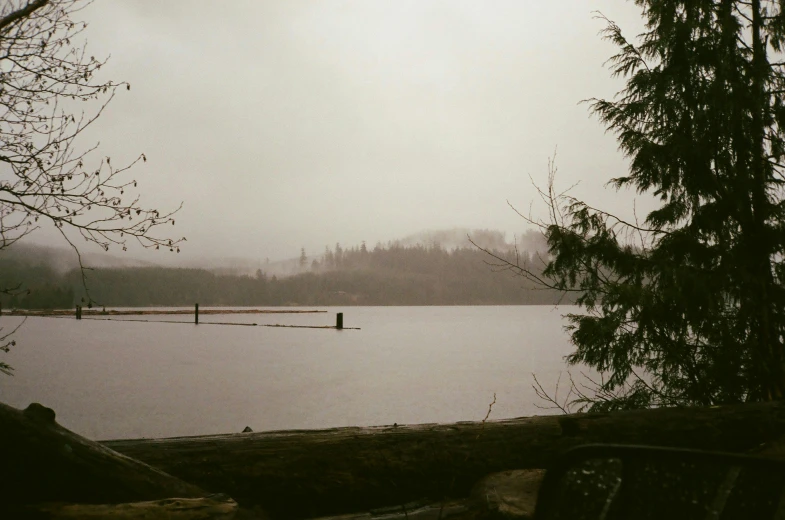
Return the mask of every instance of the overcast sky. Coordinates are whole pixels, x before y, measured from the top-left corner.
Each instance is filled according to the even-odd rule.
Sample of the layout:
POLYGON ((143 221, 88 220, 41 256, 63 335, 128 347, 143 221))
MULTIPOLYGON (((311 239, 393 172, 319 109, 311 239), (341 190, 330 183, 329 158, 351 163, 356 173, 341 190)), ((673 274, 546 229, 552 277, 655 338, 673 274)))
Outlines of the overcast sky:
POLYGON ((502 229, 510 236, 527 228, 507 205, 506 200, 526 211, 536 197, 529 178, 545 183, 548 159, 558 146, 559 185, 580 184, 573 193, 599 206, 629 211, 633 194, 616 195, 602 186, 610 178, 624 173, 626 167, 614 140, 579 101, 591 97, 610 97, 624 85, 602 66, 615 49, 597 34, 605 25, 591 14, 597 9, 620 24, 631 37, 643 29, 635 3, 621 0, 354 0, 350 1, 238 0, 231 2, 191 0, 98 0, 80 15, 88 21, 89 54, 111 57, 103 78, 130 81, 132 90, 120 92, 90 136, 101 141, 102 152, 115 162, 145 153, 149 161, 133 172, 148 205, 165 208, 185 202, 175 232, 189 238, 181 254, 184 260, 230 256, 277 259, 297 256, 301 247, 319 255, 326 245, 384 242, 426 229, 460 227, 502 229))

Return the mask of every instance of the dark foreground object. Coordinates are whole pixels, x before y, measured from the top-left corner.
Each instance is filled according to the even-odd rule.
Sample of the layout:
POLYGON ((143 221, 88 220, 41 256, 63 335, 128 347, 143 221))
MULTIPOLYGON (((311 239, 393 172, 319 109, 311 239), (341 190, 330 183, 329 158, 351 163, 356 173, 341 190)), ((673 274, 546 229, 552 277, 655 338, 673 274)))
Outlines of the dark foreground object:
POLYGON ((0 518, 3 510, 17 505, 59 501, 97 504, 156 500, 172 497, 193 498, 207 494, 196 486, 182 481, 148 465, 115 452, 100 444, 77 435, 56 423, 54 411, 35 402, 22 411, 0 403, 0 503, 0 518))
MULTIPOLYGON (((20 519, 93 520, 113 519, 118 520, 152 520, 156 519, 177 520, 239 520, 243 518, 237 503, 230 498, 222 495, 215 495, 202 498, 175 498, 153 501, 113 504, 71 504, 59 503, 37 504, 17 508, 8 512, 8 518, 20 519)), ((257 518, 246 514, 245 518, 257 518)))
POLYGON ((466 497, 474 484, 487 474, 514 469, 550 467, 567 448, 593 443, 641 444, 734 452, 747 452, 785 435, 785 403, 772 402, 707 408, 659 409, 597 414, 552 416, 472 423, 253 433, 162 439, 106 441, 102 444, 208 490, 225 493, 247 508, 258 504, 274 518, 302 518, 364 510, 405 503, 424 498, 438 501, 446 497, 466 497))
POLYGON ((540 520, 618 520, 632 518, 643 520, 657 520, 666 518, 742 520, 755 519, 779 519, 785 517, 785 461, 730 454, 645 446, 589 445, 573 449, 547 471, 537 497, 535 519, 540 520))

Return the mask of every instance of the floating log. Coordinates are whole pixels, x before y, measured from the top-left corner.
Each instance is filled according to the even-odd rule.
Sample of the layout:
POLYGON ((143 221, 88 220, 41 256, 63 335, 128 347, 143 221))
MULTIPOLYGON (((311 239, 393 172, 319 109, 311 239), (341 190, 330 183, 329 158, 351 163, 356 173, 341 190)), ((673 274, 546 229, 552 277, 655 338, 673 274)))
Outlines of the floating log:
MULTIPOLYGON (((182 315, 193 314, 194 312, 190 310, 180 309, 149 309, 113 310, 83 309, 79 306, 80 315, 89 316, 103 315, 116 316, 151 315, 182 315)), ((325 313, 328 311, 320 310, 298 309, 236 309, 212 308, 210 309, 201 309, 199 312, 204 315, 223 314, 302 314, 325 313)), ((74 313, 70 310, 33 310, 13 309, 6 312, 5 315, 18 316, 34 316, 39 317, 68 316, 74 313)))
POLYGON ((0 511, 22 505, 46 502, 107 503, 133 502, 178 497, 188 498, 203 497, 206 493, 197 486, 189 484, 148 465, 113 451, 105 446, 77 435, 56 423, 54 411, 35 402, 22 411, 0 403, 0 506, 0 511))
POLYGON ((785 402, 773 402, 705 408, 673 408, 594 414, 533 417, 508 420, 434 425, 400 426, 235 434, 176 438, 103 441, 104 445, 214 492, 225 492, 245 507, 260 506, 274 518, 302 518, 359 511, 405 503, 426 497, 433 499, 468 496, 472 485, 489 473, 515 469, 547 467, 564 449, 586 443, 646 444, 744 453, 785 435, 785 402))
MULTIPOLYGON (((97 317, 93 318, 84 318, 88 320, 101 321, 137 322, 146 323, 164 323, 181 325, 189 323, 182 321, 162 320, 140 319, 132 319, 124 318, 126 319, 110 318, 100 318, 97 317)), ((194 324, 233 326, 259 326, 255 323, 245 323, 223 322, 206 322, 202 321, 194 324)))
POLYGON ((320 329, 327 329, 336 330, 334 329, 343 330, 362 330, 357 327, 340 327, 340 328, 333 326, 319 326, 297 325, 273 324, 263 324, 260 326, 267 327, 290 328, 297 328, 320 329))

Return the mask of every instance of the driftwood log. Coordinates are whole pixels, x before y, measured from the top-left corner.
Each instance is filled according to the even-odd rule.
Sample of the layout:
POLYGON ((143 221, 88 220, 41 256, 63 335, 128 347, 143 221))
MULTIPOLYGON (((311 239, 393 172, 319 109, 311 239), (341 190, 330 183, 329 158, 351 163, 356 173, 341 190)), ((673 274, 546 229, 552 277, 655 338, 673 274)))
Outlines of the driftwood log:
POLYGON ((184 482, 153 467, 115 452, 105 446, 75 434, 56 423, 54 411, 35 402, 22 411, 0 403, 0 509, 14 508, 21 504, 27 505, 44 502, 80 502, 96 504, 130 502, 178 497, 184 498, 203 497, 206 493, 197 486, 184 482))
POLYGON ((300 518, 356 511, 406 503, 416 499, 467 496, 473 484, 489 473, 522 468, 546 468, 563 449, 586 443, 641 444, 737 452, 749 452, 785 435, 785 403, 775 402, 705 408, 659 409, 597 414, 550 416, 472 423, 252 433, 161 439, 103 441, 104 445, 213 492, 227 493, 243 506, 260 506, 274 518, 300 518))
POLYGON ((226 496, 219 495, 201 498, 181 498, 118 504, 38 504, 19 508, 10 512, 12 518, 45 518, 53 520, 101 520, 110 518, 116 520, 137 520, 156 519, 179 520, 236 520, 239 512, 238 504, 226 496))

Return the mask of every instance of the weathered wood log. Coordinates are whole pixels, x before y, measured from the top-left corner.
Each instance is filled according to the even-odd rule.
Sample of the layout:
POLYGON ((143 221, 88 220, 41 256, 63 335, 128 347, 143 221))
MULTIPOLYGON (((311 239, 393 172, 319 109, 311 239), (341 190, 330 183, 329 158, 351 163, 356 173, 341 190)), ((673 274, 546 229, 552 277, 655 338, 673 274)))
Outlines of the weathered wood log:
POLYGON ((0 509, 13 507, 17 505, 47 502, 110 503, 130 502, 178 497, 188 498, 205 496, 205 492, 195 485, 189 484, 148 465, 113 451, 105 446, 77 435, 56 423, 54 411, 35 402, 22 411, 0 403, 0 503, 0 509))
POLYGON ((52 520, 98 520, 110 518, 117 520, 167 519, 172 520, 233 520, 237 518, 239 510, 237 503, 227 496, 210 496, 202 498, 181 498, 117 504, 43 504, 21 507, 10 512, 14 518, 46 518, 52 520))
POLYGON ((642 444, 737 452, 745 452, 785 435, 785 403, 776 402, 705 408, 659 409, 596 414, 535 417, 479 423, 380 427, 236 434, 162 439, 104 441, 104 445, 214 492, 225 492, 244 506, 260 505, 274 517, 295 518, 361 511, 385 505, 400 504, 425 497, 435 498, 467 496, 473 484, 489 473, 514 469, 547 467, 562 450, 591 442, 642 444))

